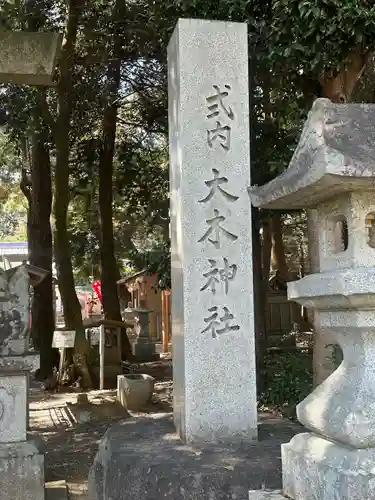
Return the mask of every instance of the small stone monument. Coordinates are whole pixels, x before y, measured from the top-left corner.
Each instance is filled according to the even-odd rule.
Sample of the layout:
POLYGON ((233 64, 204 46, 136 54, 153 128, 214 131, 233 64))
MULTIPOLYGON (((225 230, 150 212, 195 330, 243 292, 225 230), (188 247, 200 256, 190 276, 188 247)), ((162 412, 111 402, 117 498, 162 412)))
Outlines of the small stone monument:
POLYGON ((152 311, 148 309, 140 308, 135 308, 134 310, 135 325, 134 329, 137 336, 133 346, 135 359, 139 362, 147 362, 159 360, 160 356, 156 352, 155 346, 154 342, 150 339, 149 324, 149 315, 152 311))
POLYGON ((27 438, 28 424, 28 385, 29 373, 39 368, 39 355, 29 351, 29 317, 30 311, 29 302, 30 274, 34 277, 38 274, 38 281, 45 275, 44 271, 32 266, 23 265, 6 271, 0 270, 0 490, 6 493, 7 498, 34 500, 44 500, 44 458, 39 440, 27 438))
POLYGON ((374 366, 375 324, 375 250, 374 246, 375 206, 375 105, 363 104, 334 104, 326 99, 318 99, 310 113, 297 148, 286 172, 264 186, 250 189, 252 202, 255 206, 273 209, 287 209, 316 208, 318 235, 320 272, 288 284, 288 298, 318 312, 319 327, 332 332, 343 351, 343 361, 337 370, 296 407, 298 419, 310 432, 299 434, 282 447, 283 487, 286 496, 295 500, 373 500, 375 496, 375 374, 374 366))
POLYGON ((257 438, 256 376, 254 336, 251 212, 247 191, 250 175, 248 49, 247 24, 237 23, 180 19, 168 47, 171 211, 173 375, 174 379, 174 418, 176 427, 184 441, 191 442, 243 439, 257 438))

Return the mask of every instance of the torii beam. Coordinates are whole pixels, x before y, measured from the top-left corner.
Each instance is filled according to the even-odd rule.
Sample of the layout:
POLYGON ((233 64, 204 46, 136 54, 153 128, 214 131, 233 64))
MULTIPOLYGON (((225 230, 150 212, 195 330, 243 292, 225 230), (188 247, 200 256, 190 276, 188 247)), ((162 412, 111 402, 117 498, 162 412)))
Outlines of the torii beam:
POLYGON ((56 63, 59 56, 62 43, 62 35, 57 33, 10 31, 0 31, 0 82, 7 83, 12 83, 24 85, 43 86, 54 86, 57 82, 55 76, 56 63))

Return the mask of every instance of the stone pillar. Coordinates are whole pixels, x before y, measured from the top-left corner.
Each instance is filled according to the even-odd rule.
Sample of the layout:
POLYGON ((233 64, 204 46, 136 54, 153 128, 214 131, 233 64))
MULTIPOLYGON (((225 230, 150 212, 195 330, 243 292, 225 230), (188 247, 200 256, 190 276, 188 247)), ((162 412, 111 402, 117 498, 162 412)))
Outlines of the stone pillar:
POLYGON ((39 368, 39 355, 28 352, 29 290, 30 281, 28 273, 24 265, 6 272, 0 270, 0 422, 0 489, 7 498, 11 499, 44 500, 44 459, 41 442, 36 439, 28 439, 28 385, 29 373, 39 368))
POLYGON ((322 335, 328 331, 343 350, 343 360, 339 367, 303 401, 297 406, 297 417, 309 432, 296 435, 291 442, 282 446, 283 486, 285 495, 295 500, 373 500, 375 496, 375 375, 374 367, 375 339, 375 253, 370 238, 369 220, 375 220, 375 162, 375 105, 350 104, 338 106, 323 98, 315 102, 288 170, 269 184, 251 190, 252 203, 257 206, 280 209, 317 208, 317 227, 319 231, 319 271, 288 285, 288 295, 290 299, 316 311, 322 335))
POLYGON ((182 439, 188 442, 242 439, 254 439, 257 435, 256 379, 254 338, 251 215, 246 189, 250 177, 248 44, 246 24, 183 19, 178 24, 168 47, 171 210, 172 273, 172 324, 175 425, 182 439))

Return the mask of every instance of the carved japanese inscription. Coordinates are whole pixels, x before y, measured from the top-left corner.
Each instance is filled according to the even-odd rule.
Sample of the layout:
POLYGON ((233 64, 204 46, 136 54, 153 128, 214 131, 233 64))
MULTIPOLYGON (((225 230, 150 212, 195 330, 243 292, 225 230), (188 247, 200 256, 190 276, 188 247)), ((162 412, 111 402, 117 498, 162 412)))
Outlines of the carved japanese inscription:
POLYGON ((222 282, 224 286, 224 291, 227 296, 229 289, 229 282, 235 279, 237 271, 237 265, 234 264, 230 265, 228 259, 229 258, 223 258, 223 267, 219 268, 215 259, 207 259, 211 267, 207 272, 206 271, 203 275, 207 280, 200 290, 203 291, 207 289, 211 291, 215 295, 216 291, 216 287, 222 282))
POLYGON ((231 320, 234 320, 234 317, 226 306, 222 307, 224 315, 220 316, 218 311, 219 309, 217 305, 212 307, 207 310, 211 315, 203 320, 208 326, 201 333, 211 332, 212 338, 215 338, 219 335, 236 331, 240 330, 239 325, 233 325, 231 320))
POLYGON ((221 187, 222 184, 228 183, 228 179, 222 175, 220 178, 220 171, 214 168, 212 169, 213 175, 213 179, 204 182, 210 190, 207 196, 199 201, 201 203, 209 202, 212 198, 217 191, 218 191, 222 194, 225 200, 230 202, 234 202, 238 200, 238 196, 233 195, 228 192, 221 187))
POLYGON ((208 114, 206 118, 215 120, 213 128, 207 129, 207 144, 212 148, 217 143, 226 151, 230 151, 231 141, 231 127, 227 123, 223 123, 223 118, 221 118, 223 114, 230 120, 234 120, 234 114, 232 108, 224 103, 224 99, 228 98, 231 86, 226 84, 223 92, 218 85, 213 85, 214 93, 206 98, 208 114))
MULTIPOLYGON (((216 203, 212 208, 214 214, 205 220, 207 226, 205 231, 198 241, 203 244, 207 243, 216 250, 224 250, 227 245, 235 243, 239 236, 229 229, 229 222, 226 212, 226 205, 235 203, 240 198, 230 190, 228 177, 223 174, 218 168, 212 168, 212 177, 204 182, 208 189, 207 194, 197 201, 202 204, 216 203), (225 205, 218 208, 220 202, 225 205)), ((230 153, 232 128, 231 124, 235 119, 233 108, 227 101, 232 88, 228 83, 223 86, 213 85, 214 92, 206 100, 207 109, 206 118, 213 122, 207 130, 207 143, 210 149, 218 144, 226 153, 230 153)), ((226 297, 230 290, 230 283, 235 280, 238 270, 237 264, 230 261, 227 256, 207 257, 208 267, 202 274, 203 281, 200 292, 210 292, 219 302, 219 296, 226 297)), ((208 308, 207 315, 204 319, 205 326, 201 333, 211 332, 212 338, 217 338, 221 335, 239 331, 240 327, 236 322, 234 315, 227 306, 215 304, 208 308)))
POLYGON ((238 236, 232 233, 226 229, 220 224, 226 220, 225 216, 221 215, 218 209, 214 209, 214 216, 206 220, 206 223, 209 227, 203 235, 197 242, 203 242, 207 240, 216 248, 220 249, 221 239, 221 235, 227 240, 233 242, 237 240, 238 236))

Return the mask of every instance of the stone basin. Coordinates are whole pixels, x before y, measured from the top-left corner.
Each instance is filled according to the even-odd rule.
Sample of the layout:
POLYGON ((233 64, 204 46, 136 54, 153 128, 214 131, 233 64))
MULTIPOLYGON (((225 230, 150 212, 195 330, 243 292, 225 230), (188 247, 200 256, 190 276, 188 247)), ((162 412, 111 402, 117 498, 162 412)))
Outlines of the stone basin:
POLYGON ((128 410, 133 411, 139 410, 151 401, 152 396, 154 389, 155 379, 149 375, 145 374, 129 374, 125 375, 119 375, 117 379, 117 399, 122 406, 128 410))

